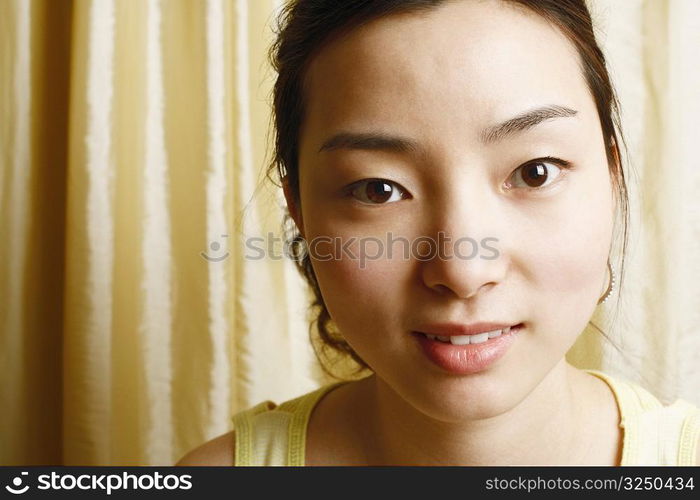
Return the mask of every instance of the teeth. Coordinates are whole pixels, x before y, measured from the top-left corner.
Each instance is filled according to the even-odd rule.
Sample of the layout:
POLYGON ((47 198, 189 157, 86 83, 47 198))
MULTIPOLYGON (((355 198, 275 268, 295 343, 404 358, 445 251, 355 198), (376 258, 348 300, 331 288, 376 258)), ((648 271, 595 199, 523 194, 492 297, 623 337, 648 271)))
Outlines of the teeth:
POLYGON ((510 329, 510 327, 507 327, 507 328, 503 330, 499 330, 488 332, 488 338, 494 338, 499 336, 503 333, 508 333, 510 329))
POLYGON ((428 338, 432 340, 437 340, 455 345, 479 344, 485 342, 489 339, 498 337, 503 334, 508 334, 510 331, 510 326, 502 330, 496 330, 488 332, 484 332, 480 334, 470 335, 453 336, 449 337, 445 336, 439 336, 428 334, 423 334, 428 338))
POLYGON ((470 344, 470 337, 469 335, 465 335, 463 336, 454 336, 450 337, 450 342, 454 345, 465 345, 470 344))
POLYGON ((477 344, 485 342, 489 339, 489 332, 485 332, 480 334, 474 335, 472 335, 470 339, 470 344, 477 344))

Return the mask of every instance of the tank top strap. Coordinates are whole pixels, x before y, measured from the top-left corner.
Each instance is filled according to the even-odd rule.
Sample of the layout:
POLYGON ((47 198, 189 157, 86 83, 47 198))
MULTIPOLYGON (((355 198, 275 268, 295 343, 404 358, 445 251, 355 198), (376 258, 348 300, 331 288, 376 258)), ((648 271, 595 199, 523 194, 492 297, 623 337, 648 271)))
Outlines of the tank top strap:
POLYGON ((308 426, 308 422, 312 411, 317 402, 326 394, 335 388, 346 383, 346 381, 339 381, 341 382, 330 383, 321 387, 314 391, 284 403, 278 408, 281 411, 285 411, 291 414, 289 425, 288 438, 288 451, 287 464, 291 466, 304 466, 305 462, 306 440, 306 435, 308 426))
POLYGON ((640 449, 641 439, 654 439, 650 436, 640 436, 639 416, 647 409, 656 407, 660 408, 661 404, 646 391, 627 382, 611 376, 598 370, 588 369, 585 371, 604 380, 610 387, 617 401, 620 414, 619 427, 624 429, 623 436, 623 447, 621 461, 621 465, 627 465, 636 463, 641 453, 640 449))
POLYGON ((694 404, 679 398, 671 405, 665 406, 647 390, 632 382, 614 377, 597 370, 587 369, 585 371, 601 378, 611 387, 617 401, 621 417, 619 426, 624 429, 623 438, 623 450, 621 465, 695 465, 697 451, 697 442, 700 436, 700 411, 694 404))
POLYGON ((601 371, 592 369, 586 369, 585 371, 602 379, 610 386, 619 405, 621 417, 621 424, 625 424, 625 419, 629 419, 648 410, 662 408, 663 406, 658 399, 646 390, 636 384, 609 375, 601 371))
POLYGON ((255 433, 254 418, 258 415, 272 410, 277 406, 273 401, 266 400, 246 410, 237 413, 232 417, 233 427, 235 431, 234 465, 239 466, 247 466, 256 465, 254 462, 254 439, 255 433))
POLYGON ((315 405, 321 397, 334 388, 347 382, 342 381, 328 384, 308 393, 277 405, 270 400, 264 401, 248 409, 235 414, 232 418, 235 436, 234 465, 239 466, 267 466, 271 465, 286 466, 303 466, 305 461, 306 432, 310 415, 315 405))

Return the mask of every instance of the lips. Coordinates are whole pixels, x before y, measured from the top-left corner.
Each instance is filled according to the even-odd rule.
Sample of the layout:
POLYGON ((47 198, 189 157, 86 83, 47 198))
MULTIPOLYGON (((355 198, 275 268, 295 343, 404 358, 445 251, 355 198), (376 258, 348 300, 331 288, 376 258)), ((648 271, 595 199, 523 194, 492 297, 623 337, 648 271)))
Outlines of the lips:
POLYGON ((453 335, 442 336, 443 340, 431 334, 418 331, 413 332, 421 350, 428 360, 449 373, 460 375, 471 374, 484 371, 497 362, 509 349, 520 332, 524 330, 524 324, 507 325, 500 330, 483 331, 467 335, 454 335, 455 331, 474 331, 503 325, 494 323, 476 325, 448 329, 442 328, 441 332, 450 331, 453 335))

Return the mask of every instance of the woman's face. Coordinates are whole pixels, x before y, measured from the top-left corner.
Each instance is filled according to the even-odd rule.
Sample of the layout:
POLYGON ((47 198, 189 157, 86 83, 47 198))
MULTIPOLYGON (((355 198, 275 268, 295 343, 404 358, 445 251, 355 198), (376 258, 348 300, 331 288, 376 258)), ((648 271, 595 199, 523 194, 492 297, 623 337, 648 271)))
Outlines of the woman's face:
POLYGON ((370 22, 327 45, 311 62, 306 81, 307 108, 300 136, 300 207, 295 218, 309 244, 317 240, 312 264, 328 310, 347 341, 385 383, 417 409, 442 420, 482 418, 509 410, 529 394, 562 359, 589 319, 607 282, 606 263, 611 241, 614 204, 602 133, 594 102, 585 83, 576 50, 562 33, 537 15, 502 1, 459 1, 426 12, 394 15, 370 22), (434 322, 523 324, 506 353, 486 369, 470 374, 456 374, 443 370, 425 356, 413 331, 434 322), (410 146, 394 141, 337 141, 338 134, 378 134, 410 140, 410 146), (524 119, 494 133, 495 126, 542 106, 555 111, 548 119, 524 119), (442 253, 429 258, 428 238, 439 244, 442 232, 442 253), (407 256, 400 241, 390 253, 386 242, 402 238, 412 245, 407 256), (570 163, 566 168, 556 158, 570 163))

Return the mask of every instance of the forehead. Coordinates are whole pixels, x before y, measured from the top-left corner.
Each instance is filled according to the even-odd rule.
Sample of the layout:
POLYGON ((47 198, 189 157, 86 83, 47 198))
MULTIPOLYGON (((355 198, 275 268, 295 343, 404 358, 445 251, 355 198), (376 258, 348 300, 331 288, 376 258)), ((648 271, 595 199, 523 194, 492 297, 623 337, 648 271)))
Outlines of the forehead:
POLYGON ((374 20, 355 29, 324 47, 310 64, 305 83, 306 110, 302 133, 302 150, 330 130, 381 126, 410 133, 420 130, 457 130, 464 133, 538 105, 557 103, 585 111, 593 106, 583 78, 576 49, 559 30, 542 17, 520 6, 502 0, 486 1, 461 0, 449 2, 428 11, 395 14, 374 20))

